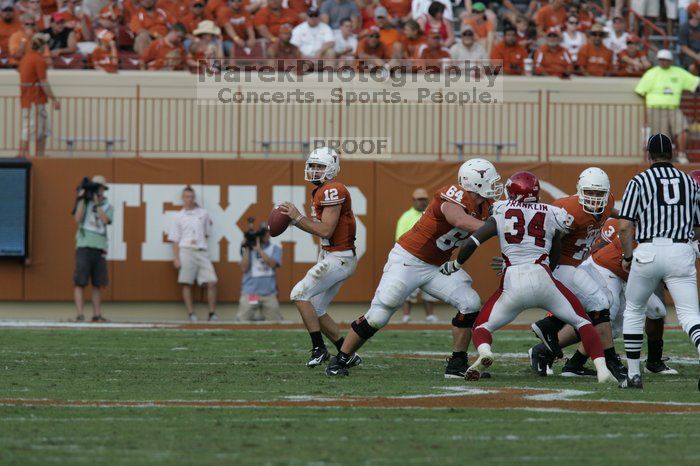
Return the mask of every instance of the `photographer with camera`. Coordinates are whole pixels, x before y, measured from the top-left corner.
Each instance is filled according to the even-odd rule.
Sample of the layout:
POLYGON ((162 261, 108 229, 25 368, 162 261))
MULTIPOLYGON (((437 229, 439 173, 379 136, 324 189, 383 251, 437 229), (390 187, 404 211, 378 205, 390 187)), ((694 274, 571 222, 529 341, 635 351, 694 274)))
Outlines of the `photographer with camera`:
POLYGON ((283 320, 279 307, 277 296, 276 269, 282 265, 282 248, 270 242, 270 233, 265 224, 261 224, 257 231, 254 227, 255 218, 249 217, 248 222, 248 229, 245 233, 245 238, 241 247, 242 259, 240 264, 244 274, 242 280, 238 312, 236 316, 236 321, 253 321, 256 311, 260 310, 265 321, 279 321, 283 320))
POLYGON ((112 223, 113 209, 103 194, 108 188, 104 176, 96 175, 92 179, 84 178, 77 189, 78 195, 73 213, 74 219, 78 225, 78 229, 76 233, 76 249, 74 279, 74 299, 77 310, 76 321, 84 321, 84 289, 90 282, 92 286, 91 294, 93 309, 92 322, 104 322, 108 321, 101 315, 101 289, 108 285, 108 275, 106 259, 108 245, 107 240, 107 225, 112 223))
POLYGON ((207 239, 211 228, 212 222, 207 212, 196 203, 195 193, 192 187, 188 186, 183 189, 182 195, 183 207, 176 215, 168 235, 168 241, 173 242, 174 266, 179 272, 178 281, 182 286, 182 292, 183 300, 191 322, 198 322, 193 306, 192 286, 196 280, 200 286, 207 285, 207 299, 209 310, 208 321, 217 321, 216 309, 217 287, 217 276, 209 256, 207 239))

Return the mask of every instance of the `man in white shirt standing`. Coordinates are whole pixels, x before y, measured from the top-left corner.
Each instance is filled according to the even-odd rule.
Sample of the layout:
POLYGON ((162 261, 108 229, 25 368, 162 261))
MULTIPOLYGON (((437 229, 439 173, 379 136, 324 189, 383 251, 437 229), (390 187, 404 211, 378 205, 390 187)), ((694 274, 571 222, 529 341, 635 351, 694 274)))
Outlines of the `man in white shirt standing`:
POLYGON ((307 11, 307 20, 294 28, 292 32, 291 43, 298 47, 304 58, 335 58, 334 45, 334 35, 331 27, 320 21, 320 14, 317 8, 312 6, 307 11))
POLYGON ((182 193, 183 208, 177 213, 168 235, 168 240, 173 243, 174 263, 175 268, 179 270, 178 283, 182 284, 182 296, 191 322, 198 322, 193 307, 192 286, 196 280, 200 285, 207 284, 207 298, 209 310, 209 321, 216 321, 217 276, 212 263, 209 257, 207 240, 212 222, 207 212, 197 204, 194 191, 191 187, 187 186, 182 193))

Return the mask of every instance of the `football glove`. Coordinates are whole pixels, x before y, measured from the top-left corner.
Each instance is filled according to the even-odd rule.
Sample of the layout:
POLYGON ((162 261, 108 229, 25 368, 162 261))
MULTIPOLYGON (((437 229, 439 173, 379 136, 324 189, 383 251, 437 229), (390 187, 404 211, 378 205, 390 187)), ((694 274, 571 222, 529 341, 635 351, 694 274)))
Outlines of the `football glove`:
POLYGON ((454 261, 449 261, 443 264, 440 268, 440 273, 444 274, 445 275, 450 275, 458 271, 463 267, 460 266, 462 265, 457 262, 457 260, 452 260, 454 261))

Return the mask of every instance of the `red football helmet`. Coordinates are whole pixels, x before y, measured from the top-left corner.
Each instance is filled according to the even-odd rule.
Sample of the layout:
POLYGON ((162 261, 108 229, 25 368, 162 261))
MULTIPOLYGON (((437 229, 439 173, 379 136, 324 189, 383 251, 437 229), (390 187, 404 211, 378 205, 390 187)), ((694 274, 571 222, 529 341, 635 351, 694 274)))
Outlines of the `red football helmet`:
POLYGON ((510 176, 505 185, 505 191, 508 198, 513 201, 527 203, 532 203, 539 202, 540 186, 538 178, 530 172, 524 171, 520 171, 510 176))
POLYGON ((696 183, 696 184, 700 185, 700 170, 695 170, 691 172, 690 175, 696 183))

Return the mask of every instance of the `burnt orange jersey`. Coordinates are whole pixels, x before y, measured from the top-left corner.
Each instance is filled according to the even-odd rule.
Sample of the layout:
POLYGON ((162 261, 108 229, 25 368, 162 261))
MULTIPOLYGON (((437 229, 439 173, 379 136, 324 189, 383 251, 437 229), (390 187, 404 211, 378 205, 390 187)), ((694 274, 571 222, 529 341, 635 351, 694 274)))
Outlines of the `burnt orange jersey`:
POLYGON ((449 260, 453 250, 458 247, 469 237, 470 233, 455 227, 447 221, 441 209, 442 203, 449 202, 461 206, 467 214, 477 219, 484 220, 488 219, 491 201, 487 201, 478 206, 469 193, 458 185, 449 185, 438 190, 435 194, 429 205, 419 220, 412 228, 399 238, 398 244, 414 256, 423 261, 435 265, 440 265, 449 260))
POLYGON ((559 264, 564 265, 578 266, 587 256, 595 240, 598 236, 602 226, 610 216, 614 204, 614 200, 611 194, 609 194, 608 202, 602 214, 597 217, 584 211, 577 195, 566 197, 555 201, 553 205, 565 209, 574 219, 569 232, 562 238, 559 264))
POLYGON ((331 238, 327 239, 321 239, 321 245, 323 250, 330 251, 336 251, 355 250, 356 221, 352 209, 351 197, 345 185, 339 182, 331 181, 315 189, 312 194, 312 210, 311 215, 321 221, 323 209, 330 206, 341 205, 341 210, 338 222, 331 238))
POLYGON ((592 257, 593 261, 600 266, 609 270, 626 282, 629 274, 623 270, 621 263, 623 254, 622 245, 619 236, 619 228, 617 219, 610 218, 606 221, 601 230, 601 233, 593 248, 592 257))

